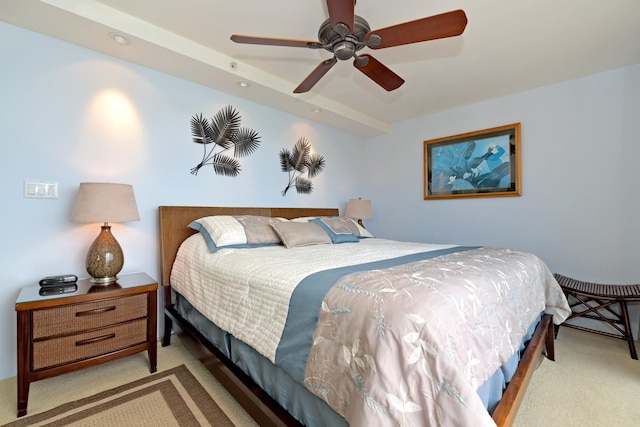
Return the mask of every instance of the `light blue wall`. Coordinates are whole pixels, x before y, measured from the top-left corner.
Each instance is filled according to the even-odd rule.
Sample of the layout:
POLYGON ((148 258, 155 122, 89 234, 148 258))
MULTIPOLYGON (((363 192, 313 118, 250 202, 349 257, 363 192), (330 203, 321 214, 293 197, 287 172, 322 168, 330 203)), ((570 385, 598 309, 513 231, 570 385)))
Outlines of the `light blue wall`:
POLYGON ((82 276, 85 251, 98 232, 95 226, 79 226, 68 221, 78 182, 91 180, 133 183, 142 221, 112 226, 127 256, 124 271, 144 271, 159 277, 156 209, 159 204, 338 207, 343 210, 348 198, 359 196, 372 199, 375 217, 366 226, 379 237, 410 240, 513 247, 535 252, 555 271, 585 279, 632 282, 640 279, 640 226, 640 205, 636 189, 640 145, 636 123, 640 114, 640 66, 621 69, 396 124, 387 135, 366 140, 222 93, 21 29, 0 23, 0 96, 0 160, 0 195, 4 207, 1 225, 0 260, 5 297, 0 304, 0 319, 7 332, 0 337, 0 379, 15 375, 15 300, 21 287, 49 274, 75 272, 82 276), (423 201, 423 140, 513 123, 522 122, 523 197, 423 201), (227 104, 235 106, 242 116, 242 124, 261 133, 262 148, 242 162, 243 171, 238 178, 220 177, 205 169, 195 177, 188 172, 199 160, 201 147, 191 142, 189 119, 200 111, 210 117, 227 104), (312 195, 280 194, 287 176, 279 170, 278 153, 304 135, 327 160, 327 168, 315 181, 312 195), (60 182, 59 200, 23 199, 23 183, 27 178, 60 182), (108 90, 125 98, 130 113, 122 118, 107 115, 102 96, 108 90))
POLYGON ((373 202, 376 218, 368 221, 369 227, 378 237, 512 247, 534 252, 544 259, 553 271, 586 279, 613 282, 639 282, 640 276, 640 202, 637 171, 640 158, 640 139, 637 127, 640 109, 640 65, 591 76, 404 122, 393 126, 389 134, 368 140, 366 154, 368 192, 376 191, 373 202), (512 123, 521 122, 522 197, 423 200, 423 141, 512 123))
MULTIPOLYGON (((375 236, 406 240, 511 247, 532 252, 541 257, 553 271, 583 280, 607 283, 640 283, 640 207, 638 167, 640 160, 640 134, 637 129, 640 116, 640 65, 586 77, 396 124, 388 134, 368 140, 366 154, 368 193, 372 193, 375 217, 366 223, 375 236), (522 125, 522 197, 423 200, 423 141, 517 122, 522 125)), ((640 305, 634 304, 629 308, 633 333, 637 338, 640 305)))
POLYGON ((85 278, 84 257, 89 246, 100 230, 97 225, 72 224, 69 219, 78 184, 83 181, 110 181, 133 184, 142 221, 124 224, 112 224, 112 230, 125 252, 124 272, 145 271, 159 280, 159 251, 157 241, 157 206, 164 205, 281 206, 337 207, 343 211, 349 198, 359 196, 363 165, 357 160, 364 146, 361 138, 182 80, 0 22, 0 98, 0 160, 0 195, 3 207, 0 245, 3 297, 0 303, 0 320, 7 333, 0 335, 0 379, 16 373, 16 319, 14 304, 20 288, 50 274, 73 273, 85 278), (242 173, 234 178, 219 176, 204 168, 195 176, 188 171, 202 159, 202 146, 191 142, 190 118, 199 112, 210 118, 227 105, 233 105, 242 117, 241 125, 258 131, 262 146, 251 156, 241 159, 242 173), (326 169, 313 180, 314 191, 302 196, 291 189, 284 198, 280 193, 288 181, 287 174, 280 171, 279 152, 284 148, 292 149, 296 141, 304 135, 311 143, 314 151, 326 158, 326 169), (32 179, 59 182, 59 198, 55 200, 23 199, 23 182, 32 179))

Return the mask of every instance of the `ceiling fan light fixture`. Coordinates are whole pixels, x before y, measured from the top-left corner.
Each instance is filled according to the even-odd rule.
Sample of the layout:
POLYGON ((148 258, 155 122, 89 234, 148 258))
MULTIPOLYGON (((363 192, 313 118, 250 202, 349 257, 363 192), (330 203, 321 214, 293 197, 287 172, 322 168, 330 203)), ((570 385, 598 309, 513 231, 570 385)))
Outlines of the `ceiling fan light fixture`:
POLYGON ((337 59, 341 60, 345 60, 349 59, 354 56, 355 52, 356 52, 356 48, 355 44, 347 40, 343 40, 333 46, 333 51, 337 59))

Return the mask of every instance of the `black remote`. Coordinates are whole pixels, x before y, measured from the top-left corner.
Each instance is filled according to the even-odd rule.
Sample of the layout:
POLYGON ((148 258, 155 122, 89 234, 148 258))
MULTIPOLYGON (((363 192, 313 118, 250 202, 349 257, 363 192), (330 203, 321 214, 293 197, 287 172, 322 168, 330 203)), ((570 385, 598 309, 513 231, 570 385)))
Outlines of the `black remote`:
POLYGON ((71 284, 77 282, 78 279, 76 275, 70 274, 66 274, 64 275, 48 276, 44 278, 39 281, 40 286, 46 287, 49 286, 59 286, 67 284, 71 284))

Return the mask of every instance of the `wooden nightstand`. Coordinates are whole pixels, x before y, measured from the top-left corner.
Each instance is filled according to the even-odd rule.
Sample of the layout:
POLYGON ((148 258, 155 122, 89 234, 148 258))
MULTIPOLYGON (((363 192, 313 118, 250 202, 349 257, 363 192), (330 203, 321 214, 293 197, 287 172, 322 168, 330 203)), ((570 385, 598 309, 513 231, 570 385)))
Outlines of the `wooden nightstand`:
POLYGON ((155 372, 157 364, 157 282, 144 273, 120 274, 116 283, 106 286, 93 285, 89 279, 78 280, 76 292, 41 297, 39 284, 24 287, 16 301, 17 323, 17 368, 18 417, 25 415, 27 410, 29 387, 31 382, 75 371, 147 350, 151 373, 155 372))

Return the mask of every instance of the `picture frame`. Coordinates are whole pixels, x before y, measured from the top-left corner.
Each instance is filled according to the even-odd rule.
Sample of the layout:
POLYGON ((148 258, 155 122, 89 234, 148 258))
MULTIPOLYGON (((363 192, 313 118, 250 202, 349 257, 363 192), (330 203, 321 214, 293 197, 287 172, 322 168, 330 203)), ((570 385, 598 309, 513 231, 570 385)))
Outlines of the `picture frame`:
POLYGON ((424 141, 424 200, 441 199, 485 197, 521 196, 521 186, 520 123, 506 125, 447 137, 424 141))

